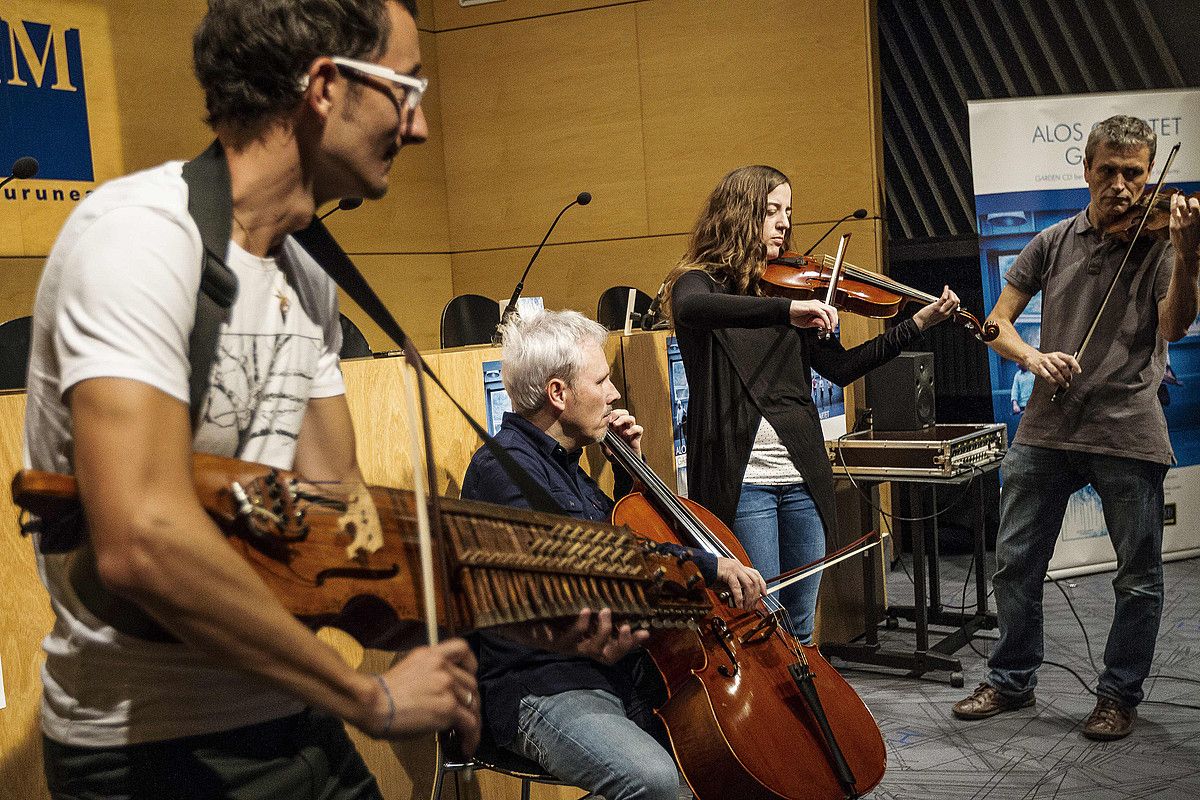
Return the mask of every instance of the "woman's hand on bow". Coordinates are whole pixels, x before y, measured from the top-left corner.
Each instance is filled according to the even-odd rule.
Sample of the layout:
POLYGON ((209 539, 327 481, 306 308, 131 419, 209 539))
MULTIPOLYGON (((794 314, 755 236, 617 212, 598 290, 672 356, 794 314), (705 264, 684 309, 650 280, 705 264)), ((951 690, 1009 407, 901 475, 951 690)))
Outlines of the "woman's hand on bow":
POLYGON ((836 330, 838 326, 838 312, 836 308, 818 300, 792 300, 790 307, 790 324, 799 328, 815 328, 829 332, 836 330))

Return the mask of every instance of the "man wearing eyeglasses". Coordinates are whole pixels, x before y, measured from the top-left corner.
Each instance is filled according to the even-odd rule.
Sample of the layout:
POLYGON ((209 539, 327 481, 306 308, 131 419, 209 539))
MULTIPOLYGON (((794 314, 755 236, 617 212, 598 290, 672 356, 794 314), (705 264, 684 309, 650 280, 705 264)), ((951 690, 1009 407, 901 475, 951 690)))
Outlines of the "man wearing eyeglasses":
POLYGON ((335 287, 289 235, 307 226, 318 206, 344 197, 382 197, 393 160, 403 146, 427 139, 413 0, 212 0, 194 41, 195 68, 230 177, 233 222, 225 261, 238 280, 238 295, 220 332, 216 358, 194 430, 189 415, 189 335, 196 317, 202 251, 179 161, 109 182, 83 201, 63 228, 49 258, 36 299, 26 421, 26 466, 77 476, 89 530, 80 545, 55 550, 46 534, 38 535, 39 566, 58 619, 45 644, 43 722, 46 777, 55 798, 379 798, 379 789, 344 732, 343 721, 375 737, 394 739, 453 728, 470 751, 480 730, 474 657, 462 639, 416 649, 381 675, 360 674, 286 611, 205 514, 191 485, 193 449, 293 469, 312 480, 360 483, 353 431, 338 363, 340 332, 335 287))

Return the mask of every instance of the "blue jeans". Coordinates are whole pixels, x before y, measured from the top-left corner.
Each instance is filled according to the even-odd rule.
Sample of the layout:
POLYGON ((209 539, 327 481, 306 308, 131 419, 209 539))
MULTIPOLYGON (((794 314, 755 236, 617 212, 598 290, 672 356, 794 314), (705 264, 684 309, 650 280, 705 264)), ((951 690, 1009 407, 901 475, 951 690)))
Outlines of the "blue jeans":
MULTIPOLYGON (((825 531, 818 510, 805 483, 774 486, 743 484, 734 522, 733 530, 749 556, 753 567, 769 578, 819 559, 825 554, 825 531)), ((820 572, 781 591, 780 601, 788 611, 792 621, 794 634, 805 644, 811 643, 820 577, 820 572)))
POLYGON ((988 683, 1007 696, 1025 696, 1036 687, 1036 671, 1044 657, 1042 600, 1045 576, 1071 494, 1090 483, 1100 497, 1108 532, 1117 555, 1117 572, 1113 582, 1116 598, 1115 611, 1104 654, 1105 668, 1098 681, 1097 693, 1133 707, 1143 699, 1142 685, 1151 667, 1163 604, 1162 541, 1165 466, 1142 460, 1013 444, 1004 460, 1000 531, 996 548, 998 570, 993 579, 1001 635, 989 659, 988 683))
POLYGON ((676 800, 679 787, 678 770, 673 758, 656 739, 629 719, 620 699, 604 690, 574 690, 547 696, 527 695, 520 703, 517 736, 512 746, 518 753, 538 763, 556 778, 601 795, 608 800, 676 800))

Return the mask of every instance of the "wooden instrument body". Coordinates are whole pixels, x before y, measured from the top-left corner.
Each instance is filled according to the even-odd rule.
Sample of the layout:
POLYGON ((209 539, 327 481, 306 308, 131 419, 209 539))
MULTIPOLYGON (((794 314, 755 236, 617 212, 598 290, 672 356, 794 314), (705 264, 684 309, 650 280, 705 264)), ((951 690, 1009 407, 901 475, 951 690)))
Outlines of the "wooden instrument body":
MULTIPOLYGON (((831 269, 810 258, 801 257, 803 266, 798 267, 788 266, 774 262, 768 264, 760 281, 768 294, 801 301, 815 299, 824 300, 831 277, 831 269)), ((835 297, 831 304, 840 309, 866 317, 879 319, 894 317, 908 298, 848 277, 841 277, 835 289, 835 297)))
MULTIPOLYGON (((196 495, 236 551, 247 560, 286 609, 313 627, 340 627, 366 646, 389 648, 411 646, 425 616, 413 493, 384 487, 343 487, 304 482, 293 474, 258 464, 198 453, 193 459, 196 495)), ((478 502, 441 498, 444 562, 435 571, 438 625, 460 631, 540 621, 573 620, 582 608, 612 608, 615 619, 653 628, 685 628, 706 613, 710 605, 696 565, 653 553, 646 542, 617 527, 478 502)), ((79 504, 74 477, 22 470, 13 481, 14 502, 47 521, 78 514, 79 504)))
MULTIPOLYGON (((646 646, 668 688, 668 701, 656 712, 666 726, 678 762, 698 800, 837 798, 846 796, 826 756, 821 731, 788 669, 798 661, 792 647, 801 648, 838 743, 857 779, 857 790, 863 794, 881 782, 886 766, 886 749, 876 722, 854 690, 820 654, 815 646, 798 644, 764 612, 731 609, 713 591, 713 610, 698 629, 654 635, 646 646)), ((681 543, 680 536, 646 496, 636 492, 621 499, 613 512, 614 523, 628 526, 655 541, 681 543)), ((750 563, 744 548, 728 528, 707 509, 685 498, 678 498, 742 563, 750 563)))

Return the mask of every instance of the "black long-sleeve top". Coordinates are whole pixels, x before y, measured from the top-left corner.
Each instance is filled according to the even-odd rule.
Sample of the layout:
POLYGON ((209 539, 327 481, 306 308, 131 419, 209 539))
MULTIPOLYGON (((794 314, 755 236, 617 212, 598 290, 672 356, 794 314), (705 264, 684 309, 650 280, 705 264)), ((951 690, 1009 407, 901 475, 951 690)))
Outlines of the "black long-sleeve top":
POLYGON ((812 370, 844 387, 895 356, 921 333, 911 319, 847 351, 836 338, 820 339, 815 329, 798 329, 790 324, 789 299, 741 295, 703 269, 681 275, 672 290, 672 315, 688 381, 687 465, 689 497, 705 506, 732 527, 746 468, 760 420, 765 417, 776 431, 808 486, 829 535, 837 529, 832 471, 826 453, 818 412, 811 394, 812 370))

